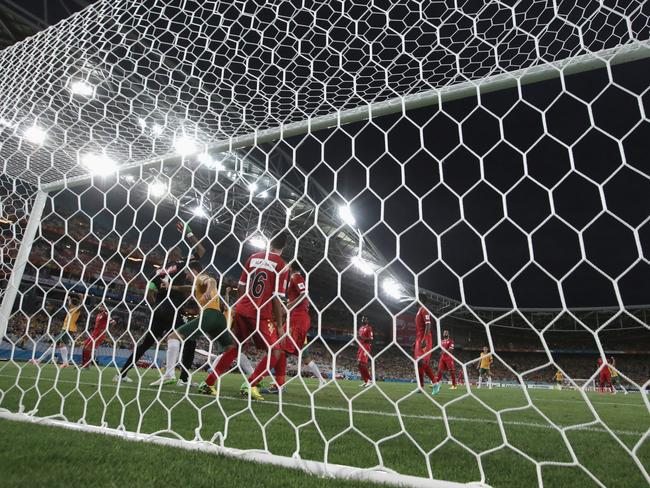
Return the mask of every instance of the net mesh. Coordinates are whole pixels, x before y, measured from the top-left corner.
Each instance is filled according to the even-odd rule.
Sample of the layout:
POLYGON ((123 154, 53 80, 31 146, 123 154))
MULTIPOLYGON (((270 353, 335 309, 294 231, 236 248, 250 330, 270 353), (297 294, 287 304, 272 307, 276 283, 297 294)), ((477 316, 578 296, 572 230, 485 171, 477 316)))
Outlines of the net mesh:
MULTIPOLYGON (((400 475, 507 486, 513 483, 585 483, 638 486, 648 482, 650 407, 647 397, 650 328, 647 315, 650 170, 647 161, 650 11, 646 2, 496 1, 252 2, 103 0, 44 32, 0 52, 0 85, 2 274, 0 408, 37 417, 215 445, 391 473, 397 483, 400 475), (217 398, 198 392, 191 382, 203 380, 225 347, 205 326, 192 347, 185 340, 176 360, 190 383, 157 385, 170 365, 169 318, 155 315, 162 305, 146 298, 152 283, 159 293, 161 269, 188 280, 170 315, 186 321, 205 316, 193 295, 198 284, 183 263, 173 273, 169 267, 182 256, 193 255, 215 286, 229 320, 247 292, 237 283, 248 258, 286 230, 285 262, 300 258, 313 324, 305 336, 293 336, 298 321, 288 313, 289 340, 300 353, 288 356, 286 383, 277 395, 256 403, 253 391, 238 392, 254 367, 272 352, 238 336, 238 359, 219 380, 217 398), (431 318, 433 356, 421 356, 415 316, 423 304, 431 318), (145 337, 154 337, 134 370, 113 381, 145 337), (365 371, 363 317, 373 326, 374 338, 365 371), (417 381, 432 365, 434 385, 417 381), (64 331, 77 312, 76 330, 64 331), (482 348, 494 361, 480 363, 482 348), (461 383, 454 392, 445 381, 461 383), (456 347, 443 339, 448 330, 456 347)), ((282 381, 276 365, 269 380, 282 381)))

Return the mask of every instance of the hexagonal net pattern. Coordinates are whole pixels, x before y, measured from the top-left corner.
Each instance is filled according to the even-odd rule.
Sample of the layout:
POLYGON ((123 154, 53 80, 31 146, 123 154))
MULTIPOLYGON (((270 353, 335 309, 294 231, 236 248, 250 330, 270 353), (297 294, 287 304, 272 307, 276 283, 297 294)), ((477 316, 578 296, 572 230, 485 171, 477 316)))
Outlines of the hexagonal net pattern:
POLYGON ((55 26, 0 53, 0 158, 1 294, 0 321, 0 415, 214 451, 300 468, 315 474, 425 486, 473 482, 494 486, 567 484, 640 486, 650 482, 649 317, 650 168, 647 156, 650 90, 649 12, 647 2, 533 1, 220 1, 123 0, 99 2, 55 26))

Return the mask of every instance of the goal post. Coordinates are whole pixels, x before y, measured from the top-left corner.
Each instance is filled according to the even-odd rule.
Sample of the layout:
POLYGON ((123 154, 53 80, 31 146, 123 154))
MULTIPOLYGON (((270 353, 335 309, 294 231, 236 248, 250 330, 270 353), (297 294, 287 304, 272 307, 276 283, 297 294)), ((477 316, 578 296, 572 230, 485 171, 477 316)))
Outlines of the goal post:
POLYGON ((484 1, 333 1, 101 0, 67 20, 0 53, 0 235, 3 244, 0 259, 0 417, 219 454, 297 469, 314 475, 406 486, 612 485, 624 478, 630 487, 648 483, 648 359, 650 334, 647 307, 650 168, 647 164, 650 24, 646 2, 484 1), (631 387, 615 397, 606 393, 617 381, 631 387))

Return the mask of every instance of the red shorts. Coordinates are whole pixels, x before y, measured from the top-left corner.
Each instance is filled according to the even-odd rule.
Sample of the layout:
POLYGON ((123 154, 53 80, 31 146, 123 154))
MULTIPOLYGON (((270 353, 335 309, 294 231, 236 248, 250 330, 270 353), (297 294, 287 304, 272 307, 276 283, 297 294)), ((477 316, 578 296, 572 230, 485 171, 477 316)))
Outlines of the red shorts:
POLYGON ((440 360, 438 366, 438 371, 440 372, 451 371, 455 371, 455 364, 453 360, 450 356, 445 355, 440 358, 440 360))
POLYGON ((278 331, 273 321, 266 319, 260 319, 259 331, 257 325, 257 318, 246 317, 236 313, 235 318, 233 332, 240 343, 252 339, 258 349, 263 350, 268 350, 269 346, 273 350, 281 349, 281 345, 278 342, 278 331))
POLYGON ((414 355, 415 359, 427 362, 430 360, 431 356, 431 352, 430 352, 433 348, 433 342, 432 335, 430 334, 423 338, 419 337, 416 340, 414 347, 414 355), (425 348, 422 347, 422 340, 425 339, 425 348))
POLYGON ((84 349, 89 349, 98 347, 103 341, 105 337, 106 333, 106 329, 101 329, 97 330, 93 330, 90 337, 85 340, 83 346, 84 349))
POLYGON ((303 348, 307 341, 307 336, 308 332, 311 327, 311 322, 309 314, 299 314, 290 316, 290 322, 288 326, 288 333, 283 342, 283 348, 287 354, 298 355, 299 351, 303 348))
POLYGON ((358 349, 357 353, 356 358, 359 363, 362 363, 367 364, 369 359, 368 353, 371 351, 371 344, 367 343, 362 343, 362 344, 358 349))
POLYGON ((600 371, 599 382, 601 386, 607 383, 611 384, 611 373, 609 370, 609 368, 605 367, 600 371))

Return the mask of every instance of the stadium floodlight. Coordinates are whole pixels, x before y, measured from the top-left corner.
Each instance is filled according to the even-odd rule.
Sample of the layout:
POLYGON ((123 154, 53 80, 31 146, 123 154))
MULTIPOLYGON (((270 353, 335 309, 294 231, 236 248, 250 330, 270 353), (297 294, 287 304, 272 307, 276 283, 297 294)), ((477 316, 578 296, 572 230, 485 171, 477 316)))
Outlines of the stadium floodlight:
POLYGON ((374 274, 377 268, 375 264, 358 256, 354 256, 351 261, 354 266, 358 269, 365 275, 369 276, 374 274))
POLYGON ((104 154, 88 153, 81 156, 81 164, 89 170, 92 175, 101 176, 107 176, 114 173, 117 169, 118 165, 115 161, 104 154))
POLYGON ((344 223, 350 226, 356 226, 356 220, 353 214, 349 205, 346 204, 339 207, 339 216, 344 223))
POLYGON ((0 126, 11 128, 15 128, 15 124, 14 124, 10 121, 7 119, 3 117, 0 117, 0 126))
POLYGON ((198 161, 202 164, 211 169, 214 169, 220 171, 225 169, 223 163, 216 158, 212 158, 206 151, 198 156, 198 161))
POLYGON ((147 127, 147 123, 145 119, 143 118, 138 118, 138 124, 144 131, 147 127))
POLYGON ((268 190, 267 192, 266 190, 262 192, 259 196, 264 199, 265 199, 269 197, 268 190))
POLYGON ((84 80, 73 80, 70 84, 70 90, 74 95, 78 95, 89 98, 93 96, 95 89, 93 85, 84 80))
POLYGON ((264 250, 267 246, 267 240, 260 236, 255 235, 248 239, 248 243, 252 246, 258 249, 264 250))
POLYGON ((199 150, 195 140, 185 134, 175 139, 174 144, 175 151, 182 156, 187 156, 195 153, 199 150))
POLYGON ((159 198, 165 195, 168 189, 167 185, 160 181, 156 180, 149 185, 148 189, 149 195, 154 197, 159 198))
POLYGON ((23 135, 24 139, 36 145, 42 145, 47 138, 47 131, 37 125, 32 125, 24 131, 23 135))
POLYGON ((153 135, 158 136, 162 134, 164 130, 164 127, 158 124, 156 124, 154 123, 152 127, 151 131, 153 135))
POLYGON ((199 205, 197 205, 192 211, 193 215, 199 218, 207 218, 208 216, 207 212, 203 206, 199 205))
POLYGON ((389 296, 393 298, 398 299, 404 295, 404 291, 401 285, 397 281, 392 278, 385 278, 382 282, 382 290, 389 296))
POLYGON ((254 193, 257 192, 258 188, 258 187, 257 183, 250 183, 248 186, 248 191, 249 189, 250 193, 254 193))

